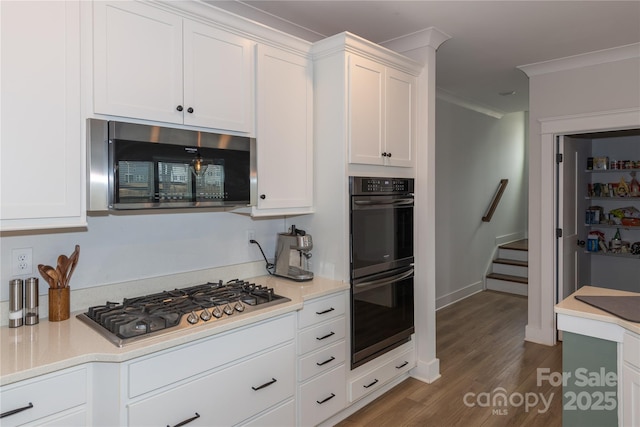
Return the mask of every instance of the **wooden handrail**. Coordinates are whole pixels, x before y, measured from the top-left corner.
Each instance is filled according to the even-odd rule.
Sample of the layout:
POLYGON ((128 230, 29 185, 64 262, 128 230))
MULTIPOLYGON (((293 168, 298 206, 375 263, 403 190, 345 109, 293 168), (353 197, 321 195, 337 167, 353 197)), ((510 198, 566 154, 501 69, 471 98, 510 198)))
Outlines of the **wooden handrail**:
POLYGON ((501 179, 497 190, 494 196, 491 204, 486 214, 482 218, 482 222, 490 222, 505 189, 508 183, 508 179, 501 179))

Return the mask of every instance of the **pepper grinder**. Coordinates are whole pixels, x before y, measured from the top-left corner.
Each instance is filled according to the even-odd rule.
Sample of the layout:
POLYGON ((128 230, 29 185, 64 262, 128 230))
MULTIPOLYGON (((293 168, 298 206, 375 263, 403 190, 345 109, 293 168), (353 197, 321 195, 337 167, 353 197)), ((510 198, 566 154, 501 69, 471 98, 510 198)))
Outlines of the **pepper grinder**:
POLYGON ((33 277, 26 280, 25 285, 25 316, 24 321, 25 325, 34 325, 39 323, 39 293, 38 278, 33 277))
POLYGON ((15 279, 10 281, 10 289, 9 312, 9 327, 14 328, 19 327, 23 325, 23 279, 15 279))

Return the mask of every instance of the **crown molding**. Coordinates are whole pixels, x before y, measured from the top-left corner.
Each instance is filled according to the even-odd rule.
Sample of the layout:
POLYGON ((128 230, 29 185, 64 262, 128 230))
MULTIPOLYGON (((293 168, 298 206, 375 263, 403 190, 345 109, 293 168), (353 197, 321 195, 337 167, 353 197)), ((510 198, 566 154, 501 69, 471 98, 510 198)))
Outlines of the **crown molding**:
POLYGON ((515 67, 521 70, 530 77, 532 76, 579 68, 618 61, 636 58, 640 58, 640 42, 628 45, 607 49, 541 62, 515 67))
POLYGON ((398 69, 413 75, 419 75, 423 67, 420 63, 386 47, 374 43, 352 33, 348 32, 343 32, 319 41, 313 44, 312 53, 315 60, 338 53, 343 53, 350 52, 398 69))
POLYGON ((451 38, 452 37, 435 27, 430 27, 425 29, 421 30, 383 42, 378 44, 389 49, 402 53, 426 47, 431 47, 436 50, 437 50, 442 43, 451 38))

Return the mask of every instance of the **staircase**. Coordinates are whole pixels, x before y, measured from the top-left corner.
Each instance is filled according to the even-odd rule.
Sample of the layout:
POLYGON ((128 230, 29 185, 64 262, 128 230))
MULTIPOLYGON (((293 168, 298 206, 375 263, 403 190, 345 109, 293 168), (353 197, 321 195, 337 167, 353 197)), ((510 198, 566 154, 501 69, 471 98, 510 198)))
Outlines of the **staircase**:
POLYGON ((524 239, 499 246, 497 256, 493 261, 492 266, 492 272, 486 275, 486 289, 520 295, 527 296, 528 292, 528 240, 524 239))

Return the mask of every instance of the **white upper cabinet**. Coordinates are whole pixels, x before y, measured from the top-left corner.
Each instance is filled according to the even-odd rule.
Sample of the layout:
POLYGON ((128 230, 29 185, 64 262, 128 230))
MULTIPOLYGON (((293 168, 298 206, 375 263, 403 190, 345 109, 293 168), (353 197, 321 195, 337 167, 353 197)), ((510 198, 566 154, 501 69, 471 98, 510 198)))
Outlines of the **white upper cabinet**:
POLYGON ((1 178, 0 227, 2 231, 87 226, 84 206, 84 149, 80 108, 80 20, 79 3, 74 1, 58 2, 16 2, 2 1, 0 5, 1 25, 1 79, 0 83, 1 157, 1 178))
POLYGON ((409 167, 413 166, 412 150, 414 149, 416 140, 416 77, 402 71, 386 66, 381 63, 352 54, 349 58, 348 67, 348 107, 349 139, 349 163, 409 167))
POLYGON ((231 33, 187 19, 142 3, 134 2, 94 3, 94 113, 249 133, 253 132, 252 50, 253 42, 231 33))
POLYGON ((308 58, 265 45, 258 45, 257 50, 257 161, 258 175, 257 206, 252 212, 255 216, 303 213, 311 213, 313 204, 313 132, 312 115, 313 93, 312 64, 308 58))

